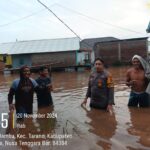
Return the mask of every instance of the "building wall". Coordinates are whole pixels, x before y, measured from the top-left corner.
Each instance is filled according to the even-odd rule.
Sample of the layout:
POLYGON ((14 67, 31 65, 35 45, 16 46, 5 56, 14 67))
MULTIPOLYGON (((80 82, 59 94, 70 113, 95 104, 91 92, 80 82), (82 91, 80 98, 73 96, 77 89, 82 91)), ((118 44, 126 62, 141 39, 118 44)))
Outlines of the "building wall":
POLYGON ((96 48, 95 55, 95 57, 100 57, 108 64, 110 64, 115 61, 118 60, 118 47, 117 43, 111 42, 110 43, 106 43, 98 44, 96 48))
POLYGON ((46 53, 32 54, 31 57, 32 64, 33 66, 37 65, 46 64, 51 64, 52 62, 52 67, 60 67, 75 66, 76 64, 76 51, 71 51, 73 52, 60 52, 46 53))
POLYGON ((0 61, 3 61, 3 55, 0 55, 0 61))
POLYGON ((80 65, 84 65, 85 61, 84 63, 85 56, 85 53, 83 52, 78 52, 77 55, 77 64, 80 65))
POLYGON ((95 55, 93 50, 92 49, 91 58, 91 63, 93 63, 95 59, 95 55))
POLYGON ((150 54, 150 39, 149 37, 148 46, 148 51, 150 54))
POLYGON ((137 39, 133 40, 128 40, 122 41, 124 40, 119 41, 103 43, 97 43, 95 46, 95 55, 96 57, 100 57, 104 59, 104 60, 107 64, 111 64, 116 62, 119 61, 126 63, 130 61, 133 56, 133 55, 137 54, 140 55, 145 58, 147 57, 147 39, 142 39, 138 40, 137 39))
POLYGON ((3 72, 4 68, 5 68, 5 64, 1 61, 0 62, 0 73, 3 72))
POLYGON ((9 55, 6 56, 6 61, 5 65, 7 66, 11 66, 12 64, 12 57, 9 55))
POLYGON ((132 57, 136 54, 137 54, 145 58, 147 57, 147 53, 148 49, 147 44, 145 40, 141 40, 137 41, 132 41, 126 42, 122 42, 121 47, 122 51, 121 54, 122 54, 121 56, 123 61, 127 62, 131 60, 131 56, 132 57))
POLYGON ((24 54, 26 55, 22 54, 18 54, 20 55, 12 55, 12 67, 15 68, 19 68, 24 65, 32 66, 30 65, 32 64, 31 61, 30 54, 24 54))
POLYGON ((85 51, 78 51, 77 54, 77 65, 88 65, 92 63, 90 62, 91 60, 91 52, 85 51))
POLYGON ((12 64, 12 59, 10 55, 0 55, 0 61, 3 61, 4 62, 6 66, 11 66, 12 64))

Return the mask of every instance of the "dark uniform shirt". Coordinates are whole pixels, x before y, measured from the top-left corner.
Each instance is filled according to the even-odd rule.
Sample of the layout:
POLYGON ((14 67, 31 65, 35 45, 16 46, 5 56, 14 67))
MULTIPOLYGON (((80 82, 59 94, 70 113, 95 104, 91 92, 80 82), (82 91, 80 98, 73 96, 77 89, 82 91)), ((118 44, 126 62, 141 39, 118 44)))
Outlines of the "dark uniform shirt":
POLYGON ((105 69, 104 71, 100 73, 94 72, 90 75, 86 97, 90 97, 91 99, 90 105, 91 107, 102 108, 106 108, 108 104, 114 104, 114 87, 113 83, 112 78, 109 73, 105 69))

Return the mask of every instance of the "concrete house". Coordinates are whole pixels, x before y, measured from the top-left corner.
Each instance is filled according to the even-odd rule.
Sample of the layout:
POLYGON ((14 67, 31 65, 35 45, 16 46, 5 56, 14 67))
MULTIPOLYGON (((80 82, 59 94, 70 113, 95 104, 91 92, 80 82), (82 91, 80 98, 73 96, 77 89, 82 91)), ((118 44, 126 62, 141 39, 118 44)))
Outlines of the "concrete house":
POLYGON ((128 63, 130 62, 133 55, 137 54, 143 57, 143 58, 147 58, 148 54, 148 38, 146 37, 142 37, 144 38, 137 38, 127 39, 104 42, 99 42, 94 45, 94 48, 95 56, 103 58, 103 59, 106 63, 110 65, 113 64, 117 62, 128 63))
POLYGON ((86 65, 86 63, 84 60, 86 56, 86 52, 81 50, 80 49, 80 43, 79 38, 75 37, 71 38, 55 39, 51 39, 35 40, 27 41, 18 41, 10 43, 4 43, 0 44, 0 55, 5 56, 11 56, 12 66, 12 68, 18 68, 24 65, 32 66, 36 66, 44 64, 51 64, 52 67, 76 67, 82 65, 86 65))
POLYGON ((0 73, 3 72, 5 65, 0 59, 0 73))
POLYGON ((119 40, 117 38, 113 37, 102 37, 98 38, 93 38, 85 39, 80 42, 80 48, 82 51, 86 51, 87 52, 86 57, 86 59, 90 61, 90 63, 94 62, 95 56, 94 49, 94 45, 99 42, 106 42, 110 41, 119 40))

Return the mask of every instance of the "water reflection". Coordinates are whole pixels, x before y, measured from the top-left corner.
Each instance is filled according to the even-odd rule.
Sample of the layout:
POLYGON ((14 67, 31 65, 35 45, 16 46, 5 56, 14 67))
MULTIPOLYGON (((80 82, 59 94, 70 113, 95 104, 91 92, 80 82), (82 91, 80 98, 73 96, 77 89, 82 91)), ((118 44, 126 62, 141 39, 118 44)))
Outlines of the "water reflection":
POLYGON ((54 108, 53 106, 49 106, 47 107, 39 108, 37 114, 44 115, 46 116, 42 118, 38 118, 37 117, 36 122, 38 125, 37 127, 39 128, 37 130, 41 133, 53 132, 55 128, 57 118, 57 114, 58 113, 54 112, 54 108))
POLYGON ((9 125, 6 131, 6 134, 9 134, 14 135, 15 139, 13 142, 15 146, 16 147, 19 147, 24 150, 32 149, 36 149, 40 148, 40 150, 42 145, 42 149, 45 149, 50 148, 53 139, 51 138, 50 138, 53 133, 54 135, 54 131, 56 123, 56 119, 57 115, 55 115, 53 107, 43 107, 38 110, 37 114, 30 115, 24 118, 26 119, 22 120, 17 120, 14 128, 13 122, 14 124, 14 116, 12 116, 16 113, 14 112, 9 113, 9 125), (48 146, 46 144, 47 142, 48 146), (37 117, 35 116, 38 115, 37 117))
POLYGON ((144 149, 149 149, 150 145, 150 119, 149 115, 150 113, 150 109, 148 108, 131 108, 133 107, 129 108, 130 113, 131 125, 129 129, 128 130, 129 134, 136 136, 136 141, 134 141, 134 145, 133 147, 144 149))
MULTIPOLYGON (((18 133, 23 134, 27 137, 26 139, 12 139, 8 138, 7 141, 14 141, 19 142, 19 140, 23 141, 28 140, 26 141, 36 142, 44 140, 42 139, 29 139, 28 137, 28 133, 39 134, 64 134, 68 134, 72 135, 72 138, 68 139, 68 145, 56 147, 56 146, 50 147, 44 146, 30 147, 26 146, 22 147, 16 147, 14 146, 2 148, 5 150, 10 149, 15 150, 20 148, 29 149, 36 149, 46 150, 50 149, 57 150, 61 149, 62 150, 81 150, 79 149, 88 150, 97 150, 101 149, 110 150, 108 149, 115 150, 139 149, 146 150, 150 149, 150 119, 149 115, 150 113, 150 109, 144 109, 128 108, 127 106, 129 93, 130 89, 124 84, 125 78, 125 73, 128 68, 110 68, 110 72, 112 73, 115 84, 115 99, 114 114, 112 115, 102 110, 93 109, 87 112, 79 106, 84 99, 87 88, 88 76, 89 78, 90 71, 82 72, 75 72, 67 73, 69 72, 52 73, 52 78, 54 87, 54 91, 52 94, 54 101, 54 108, 49 108, 37 109, 36 96, 34 99, 33 110, 34 108, 34 113, 39 114, 55 113, 59 116, 54 119, 45 119, 41 118, 35 119, 26 119, 23 124, 25 124, 27 128, 19 128, 15 127, 14 130, 11 126, 7 131, 7 133, 11 133, 15 135, 18 133)), ((19 76, 17 75, 8 75, 6 76, 0 75, 0 114, 4 113, 2 112, 8 113, 8 107, 7 96, 9 87, 12 81, 19 76)), ((6 134, 6 129, 0 128, 0 133, 6 134)), ((38 74, 33 74, 32 77, 36 78, 38 74)), ((13 118, 10 114, 10 120, 13 118)), ((2 141, 7 139, 0 139, 2 141)))
POLYGON ((115 114, 113 113, 114 114, 109 114, 109 113, 103 110, 92 109, 91 111, 87 112, 87 117, 88 117, 92 120, 89 123, 90 127, 89 131, 95 134, 99 137, 99 141, 96 143, 105 149, 111 149, 111 144, 112 146, 111 139, 112 137, 115 133, 117 123, 115 118, 115 114))

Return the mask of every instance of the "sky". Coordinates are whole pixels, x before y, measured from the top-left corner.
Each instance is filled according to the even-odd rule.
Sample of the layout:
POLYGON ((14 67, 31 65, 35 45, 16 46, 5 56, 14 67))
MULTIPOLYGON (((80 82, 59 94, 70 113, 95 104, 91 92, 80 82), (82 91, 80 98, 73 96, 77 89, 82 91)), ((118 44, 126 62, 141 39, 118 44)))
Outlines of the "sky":
MULTIPOLYGON (((150 36, 150 34, 146 33, 146 29, 150 20, 150 0, 39 0, 43 3, 51 10, 73 30, 81 39, 90 38, 105 37, 109 36, 114 37, 121 39, 134 38, 150 36)), ((62 38, 75 37, 75 35, 49 11, 42 5, 36 0, 0 0, 0 43, 12 42, 19 41, 29 40, 46 39, 51 39, 62 38)))

